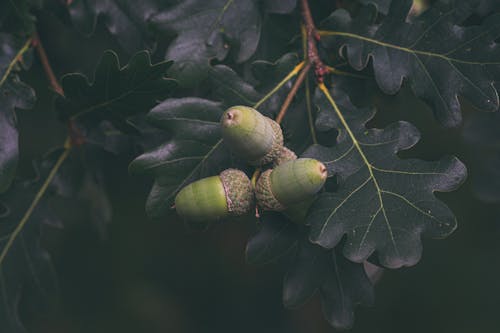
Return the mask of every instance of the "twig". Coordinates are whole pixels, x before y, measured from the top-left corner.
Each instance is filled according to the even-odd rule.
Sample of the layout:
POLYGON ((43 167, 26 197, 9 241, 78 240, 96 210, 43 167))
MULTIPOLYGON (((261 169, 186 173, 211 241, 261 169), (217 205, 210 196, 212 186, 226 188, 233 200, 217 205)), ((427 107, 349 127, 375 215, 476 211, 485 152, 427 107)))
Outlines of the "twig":
POLYGON ((14 58, 9 64, 3 76, 0 80, 0 86, 2 86, 13 69, 16 64, 21 60, 23 55, 30 47, 32 43, 32 39, 31 38, 27 40, 23 46, 19 51, 14 58))
POLYGON ((301 0, 302 15, 304 22, 306 32, 307 42, 307 57, 309 61, 314 67, 315 74, 318 82, 323 82, 324 78, 324 75, 328 74, 329 70, 327 66, 325 66, 319 56, 317 47, 315 42, 319 41, 320 37, 315 26, 311 13, 308 2, 308 0, 301 0))
POLYGON ((33 44, 36 49, 40 59, 42 65, 49 80, 50 84, 54 91, 60 95, 64 96, 64 92, 55 75, 49 62, 47 55, 43 46, 40 40, 37 32, 35 31, 33 35, 33 44))
POLYGON ((294 76, 298 74, 305 64, 305 61, 302 61, 294 67, 294 69, 283 79, 267 94, 252 107, 256 109, 261 105, 275 93, 284 85, 294 76))
MULTIPOLYGON (((33 35, 33 44, 36 49, 42 65, 52 88, 55 92, 64 97, 64 91, 62 87, 56 77, 48 59, 46 52, 41 41, 37 32, 35 31, 33 35)), ((67 124, 70 141, 72 146, 79 146, 85 143, 86 140, 84 136, 81 132, 73 119, 69 119, 67 124)))
POLYGON ((281 107, 279 112, 275 120, 278 124, 282 121, 291 103, 299 88, 303 82, 307 75, 309 70, 311 67, 311 63, 307 62, 300 72, 297 78, 287 96, 281 107))
POLYGON ((60 167, 69 155, 71 149, 71 145, 67 139, 64 152, 60 156, 50 171, 48 176, 35 196, 29 207, 24 215, 14 230, 10 235, 6 244, 2 250, 0 254, 0 267, 1 267, 9 251, 17 237, 31 216, 34 210, 41 199, 45 193, 60 167))

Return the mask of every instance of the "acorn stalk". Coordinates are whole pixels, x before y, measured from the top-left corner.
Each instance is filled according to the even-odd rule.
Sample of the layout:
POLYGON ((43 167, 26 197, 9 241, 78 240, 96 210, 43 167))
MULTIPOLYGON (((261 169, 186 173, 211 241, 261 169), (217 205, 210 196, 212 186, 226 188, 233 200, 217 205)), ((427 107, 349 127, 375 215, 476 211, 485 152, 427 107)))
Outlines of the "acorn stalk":
POLYGON ((219 175, 201 179, 190 184, 183 188, 177 195, 175 199, 175 207, 178 214, 187 220, 194 222, 205 222, 216 220, 230 216, 238 216, 243 215, 251 211, 255 204, 253 188, 249 178, 242 171, 235 169, 227 169, 219 175))
POLYGON ((279 124, 250 107, 242 106, 233 106, 224 112, 221 118, 222 135, 224 142, 235 154, 244 159, 251 165, 260 166, 273 162, 279 155, 282 149, 283 143, 283 135, 279 124))
POLYGON ((311 199, 323 186, 327 177, 327 170, 323 163, 314 159, 306 158, 295 159, 282 164, 273 169, 265 171, 258 180, 255 189, 256 196, 258 205, 265 210, 283 211, 292 206, 311 199))

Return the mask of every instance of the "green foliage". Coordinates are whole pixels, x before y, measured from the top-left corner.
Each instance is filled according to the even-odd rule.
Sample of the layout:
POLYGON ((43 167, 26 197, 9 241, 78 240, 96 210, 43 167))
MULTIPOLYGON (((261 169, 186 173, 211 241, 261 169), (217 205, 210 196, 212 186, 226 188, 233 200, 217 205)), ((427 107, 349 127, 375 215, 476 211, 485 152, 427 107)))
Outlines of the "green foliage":
MULTIPOLYGON (((40 245, 40 232, 43 224, 61 227, 61 222, 51 212, 47 204, 48 199, 46 197, 35 209, 30 219, 13 242, 10 248, 9 254, 0 261, 0 304, 0 320, 3 330, 8 333, 27 332, 18 314, 18 309, 22 294, 21 291, 31 290, 30 299, 42 306, 55 296, 58 290, 55 275, 49 255, 40 245)), ((0 247, 3 252, 23 215, 28 209, 33 197, 50 170, 49 165, 45 164, 41 166, 40 172, 34 180, 15 181, 8 191, 0 196, 0 247)))
POLYGON ((35 99, 34 92, 30 87, 20 82, 18 78, 14 76, 10 78, 0 87, 0 177, 0 193, 6 190, 9 186, 15 175, 19 152, 18 143, 18 134, 16 126, 15 108, 28 109, 32 107, 35 99))
POLYGON ((367 66, 370 58, 373 62, 373 71, 378 84, 385 93, 393 94, 400 90, 403 80, 407 79, 416 96, 430 104, 438 120, 446 126, 457 126, 461 121, 460 107, 458 96, 463 96, 477 107, 489 111, 496 111, 499 106, 498 94, 492 83, 500 70, 500 47, 494 42, 500 35, 500 16, 493 15, 485 19, 480 26, 464 27, 460 25, 473 13, 469 3, 449 6, 439 4, 429 9, 410 23, 406 21, 412 0, 394 1, 386 19, 379 24, 375 22, 377 15, 373 8, 367 7, 353 20, 345 10, 335 11, 324 24, 323 28, 334 32, 326 32, 323 41, 326 47, 336 49, 345 48, 347 60, 354 69, 361 70, 367 66))
POLYGON ((434 197, 434 191, 450 191, 457 188, 466 178, 466 169, 464 164, 455 157, 445 157, 435 163, 414 159, 399 159, 396 154, 402 150, 409 149, 418 142, 420 136, 416 128, 407 122, 394 123, 383 129, 366 128, 365 124, 374 116, 373 110, 355 108, 343 92, 337 91, 334 97, 341 115, 334 113, 328 100, 318 93, 315 101, 320 109, 316 121, 317 127, 321 130, 338 129, 340 134, 334 147, 313 146, 303 155, 321 160, 329 169, 329 174, 336 175, 340 182, 338 191, 322 193, 308 214, 308 222, 311 226, 311 240, 327 248, 332 248, 339 243, 344 234, 348 235, 344 251, 345 256, 355 262, 362 262, 367 259, 376 251, 381 265, 392 268, 413 265, 420 259, 421 249, 420 238, 422 234, 436 238, 444 238, 456 228, 456 218, 448 207, 434 197))
POLYGON ((456 206, 447 196, 435 193, 454 191, 466 180, 468 166, 475 197, 491 204, 499 204, 499 124, 498 113, 462 112, 464 104, 488 111, 499 111, 498 85, 500 81, 500 8, 497 0, 454 0, 420 1, 418 10, 413 0, 280 1, 264 0, 156 0, 139 0, 3 1, 0 6, 0 327, 8 333, 26 332, 22 312, 24 301, 42 310, 43 300, 58 294, 49 254, 42 246, 41 227, 60 226, 58 213, 71 222, 74 215, 94 224, 103 240, 113 211, 107 187, 119 188, 121 199, 129 194, 125 184, 126 165, 134 180, 149 187, 148 179, 154 179, 146 204, 146 214, 156 219, 174 216, 174 198, 185 185, 233 166, 256 178, 266 167, 258 171, 230 151, 222 139, 219 121, 224 110, 235 105, 250 106, 281 124, 286 146, 302 157, 316 158, 326 164, 330 178, 311 206, 309 201, 298 204, 294 212, 277 213, 261 212, 259 218, 248 217, 248 225, 257 229, 246 245, 246 260, 253 265, 273 263, 285 268, 282 297, 285 307, 296 308, 319 297, 324 317, 336 330, 353 328, 355 306, 374 304, 374 286, 367 273, 367 261, 390 269, 415 265, 422 258, 422 238, 445 238, 457 228, 456 206), (430 107, 439 124, 431 117, 425 118, 426 108, 411 111, 376 108, 381 99, 395 100, 405 88, 430 107), (32 181, 31 162, 34 156, 44 156, 35 177, 32 181), (418 146, 428 144, 441 147, 436 154, 425 154, 418 146), (440 142, 432 132, 452 134, 454 142, 440 142), (55 163, 53 146, 64 146, 64 152, 55 163), (49 205, 53 198, 62 202, 58 210, 49 205), (460 140, 467 147, 462 151, 453 145, 460 140), (40 112, 29 114, 22 111, 34 107, 40 112), (38 143, 41 139, 51 141, 46 147, 38 143), (31 56, 38 54, 32 68, 31 56), (118 59, 129 61, 123 67, 118 59))
POLYGON ((258 9, 257 1, 237 0, 210 0, 206 1, 194 0, 179 2, 175 7, 157 14, 151 19, 152 24, 158 29, 165 32, 172 32, 177 35, 168 48, 165 57, 174 60, 174 64, 171 74, 184 85, 191 86, 208 75, 211 59, 224 60, 232 50, 234 59, 238 63, 248 60, 256 50, 260 38, 262 19, 258 9))
POLYGON ((104 120, 111 121, 119 130, 134 130, 133 126, 126 121, 127 117, 149 110, 160 99, 164 98, 170 94, 172 88, 176 86, 175 80, 165 78, 165 74, 172 62, 167 61, 152 65, 148 53, 144 51, 136 54, 125 67, 121 68, 116 54, 109 51, 104 54, 95 71, 94 82, 90 84, 84 75, 77 73, 67 74, 62 79, 62 85, 65 95, 57 97, 55 106, 62 120, 77 119, 83 122, 89 121, 94 123, 104 120))

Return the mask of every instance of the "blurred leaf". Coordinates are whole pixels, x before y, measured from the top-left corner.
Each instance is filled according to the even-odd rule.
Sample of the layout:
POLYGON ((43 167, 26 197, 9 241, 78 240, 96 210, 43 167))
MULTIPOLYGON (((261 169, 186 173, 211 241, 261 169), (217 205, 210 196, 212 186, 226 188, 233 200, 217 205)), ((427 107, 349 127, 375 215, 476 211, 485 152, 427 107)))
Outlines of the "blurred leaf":
POLYGON ((167 61, 151 65, 149 53, 145 51, 137 53, 124 68, 120 68, 117 55, 111 51, 106 51, 96 69, 94 82, 90 84, 86 76, 78 73, 67 74, 62 79, 62 86, 66 96, 58 96, 56 100, 56 108, 62 120, 75 119, 85 122, 98 123, 103 120, 110 120, 119 130, 128 131, 135 131, 134 127, 126 121, 126 117, 146 112, 156 105, 157 101, 168 96, 176 85, 174 80, 165 78, 165 73, 172 63, 167 61))
POLYGON ((491 203, 500 203, 500 112, 490 113, 476 112, 466 117, 462 131, 462 135, 469 155, 468 164, 470 175, 472 191, 480 200, 491 203))
POLYGON ((292 223, 282 215, 274 212, 263 212, 260 218, 260 226, 259 230, 248 242, 246 248, 246 261, 252 264, 266 264, 272 262, 285 255, 297 244, 298 238, 298 232, 297 225, 292 223))
POLYGON ((311 226, 310 240, 324 247, 333 249, 347 233, 347 240, 344 246, 344 253, 347 258, 355 262, 364 262, 375 250, 382 265, 391 268, 414 265, 420 259, 422 248, 420 238, 422 234, 429 237, 444 238, 456 229, 456 218, 447 206, 436 198, 433 193, 437 191, 444 192, 456 189, 466 178, 466 168, 456 157, 447 156, 436 162, 430 162, 414 159, 398 159, 397 152, 410 148, 418 142, 420 135, 416 128, 409 123, 401 121, 390 125, 384 129, 366 129, 365 124, 374 116, 374 111, 354 107, 345 93, 336 90, 333 98, 343 116, 342 120, 325 96, 318 89, 315 100, 320 110, 315 124, 319 130, 339 129, 339 134, 336 145, 331 148, 314 145, 303 155, 323 161, 326 165, 330 175, 335 175, 341 181, 338 191, 321 193, 309 211, 308 222, 311 226), (345 119, 347 127, 342 123, 345 119))
POLYGON ((283 302, 286 307, 293 308, 303 305, 319 290, 322 298, 324 315, 333 327, 340 329, 350 328, 354 321, 354 307, 359 304, 372 305, 374 298, 374 292, 373 287, 363 268, 363 264, 353 263, 347 260, 341 255, 336 255, 334 250, 328 250, 310 243, 307 239, 307 229, 300 229, 298 225, 291 222, 278 213, 271 213, 265 212, 260 219, 261 224, 259 230, 247 243, 246 255, 249 262, 255 264, 265 264, 284 257, 290 262, 283 284, 283 302))
POLYGON ((179 3, 175 6, 159 13, 152 17, 151 21, 160 30, 169 33, 173 33, 177 36, 168 47, 165 58, 175 60, 170 72, 173 77, 179 80, 182 86, 194 86, 207 77, 210 69, 210 60, 215 59, 222 62, 230 53, 236 63, 241 63, 249 59, 255 51, 259 42, 261 30, 261 14, 256 0, 186 0, 179 3))
POLYGON ((74 0, 68 2, 68 10, 72 21, 76 28, 82 33, 86 35, 92 35, 95 31, 98 19, 102 19, 106 27, 111 34, 115 36, 120 44, 130 55, 144 48, 147 44, 149 35, 148 22, 149 18, 155 13, 159 11, 159 5, 160 1, 156 0, 129 1, 119 0, 74 0))
POLYGON ((375 296, 373 287, 368 277, 363 268, 363 264, 354 263, 348 260, 341 254, 339 254, 335 251, 331 251, 331 256, 332 264, 327 267, 327 275, 324 283, 321 288, 321 295, 323 312, 325 317, 332 326, 341 329, 348 329, 352 328, 354 321, 354 307, 359 304, 369 306, 373 305, 375 296))
MULTIPOLYGON (((486 16, 494 12, 499 12, 500 10, 500 3, 496 0, 454 0, 457 2, 462 2, 466 4, 472 4, 474 7, 474 12, 477 14, 481 16, 486 16)), ((453 0, 440 0, 447 3, 453 3, 453 0)))
POLYGON ((474 11, 468 4, 448 6, 438 3, 409 23, 406 18, 412 4, 411 0, 393 1, 387 17, 378 26, 375 22, 376 14, 371 6, 364 8, 358 17, 351 19, 348 12, 341 10, 335 11, 326 22, 323 28, 331 31, 331 35, 322 37, 323 44, 330 48, 345 48, 349 64, 357 70, 365 68, 371 58, 375 75, 378 84, 385 93, 394 94, 400 89, 404 79, 407 79, 416 96, 430 104, 438 120, 446 126, 457 126, 461 121, 460 106, 457 96, 461 95, 469 100, 477 107, 486 110, 493 111, 499 108, 499 98, 492 82, 500 77, 500 47, 494 42, 500 35, 500 14, 487 17, 481 26, 459 27, 474 11))
POLYGON ((274 0, 264 0, 264 6, 267 12, 275 13, 280 14, 287 14, 293 11, 297 5, 297 0, 282 0, 278 1, 274 0))
MULTIPOLYGON (((58 291, 55 274, 48 253, 40 247, 40 230, 42 223, 60 227, 60 222, 53 216, 46 205, 46 201, 43 199, 35 208, 27 223, 15 239, 0 267, 0 321, 2 332, 11 333, 17 333, 26 332, 19 315, 19 304, 23 290, 30 289, 30 299, 35 296, 37 304, 41 304, 40 312, 46 310, 46 306, 42 306, 49 298, 54 296, 58 291)), ((48 173, 48 168, 43 168, 43 172, 34 181, 16 181, 5 194, 0 195, 0 252, 4 249, 10 236, 29 207, 41 183, 46 177, 48 173)))
POLYGON ((19 81, 16 76, 11 75, 0 88, 0 193, 6 190, 9 186, 14 177, 19 156, 18 139, 18 132, 16 126, 15 108, 28 109, 33 107, 35 100, 35 93, 30 87, 19 81))
POLYGON ((326 280, 326 275, 329 270, 331 263, 329 259, 329 252, 321 247, 310 243, 307 239, 300 242, 295 260, 287 272, 284 280, 283 291, 283 302, 286 307, 293 308, 303 305, 306 301, 310 299, 326 280))
POLYGON ((366 4, 373 4, 377 7, 377 11, 385 15, 389 12, 389 8, 391 3, 391 0, 359 0, 361 3, 366 4))
POLYGON ((8 0, 6 1, 0 1, 0 31, 21 34, 26 36, 32 33, 34 29, 35 17, 30 12, 31 7, 38 7, 39 3, 38 0, 8 0))
POLYGON ((30 41, 23 40, 10 34, 2 33, 0 31, 0 47, 2 51, 0 54, 0 87, 6 82, 7 76, 11 73, 13 69, 16 69, 19 60, 18 56, 22 55, 23 49, 27 48, 26 43, 30 41))

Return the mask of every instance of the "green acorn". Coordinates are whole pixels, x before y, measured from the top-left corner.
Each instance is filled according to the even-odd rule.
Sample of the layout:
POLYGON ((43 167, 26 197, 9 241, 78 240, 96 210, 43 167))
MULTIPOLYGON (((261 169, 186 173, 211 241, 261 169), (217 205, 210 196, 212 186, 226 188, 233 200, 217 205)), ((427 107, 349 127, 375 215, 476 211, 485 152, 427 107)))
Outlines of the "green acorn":
POLYGON ((201 179, 190 184, 183 188, 177 195, 175 199, 175 207, 179 215, 187 220, 194 222, 202 222, 214 220, 230 216, 236 216, 243 215, 251 211, 255 205, 253 188, 250 180, 243 171, 235 169, 228 169, 223 171, 220 175, 201 179))
POLYGON ((250 107, 242 106, 233 106, 224 112, 221 118, 222 136, 225 143, 236 154, 247 161, 250 165, 261 166, 273 162, 280 154, 283 144, 283 135, 279 124, 250 107))
POLYGON ((265 171, 260 177, 256 184, 255 191, 258 205, 265 210, 283 211, 292 206, 300 203, 311 198, 321 189, 325 182, 327 177, 327 170, 323 163, 314 159, 306 158, 295 159, 282 164, 273 169, 265 171))

